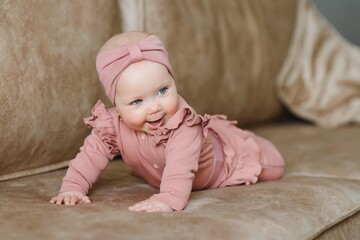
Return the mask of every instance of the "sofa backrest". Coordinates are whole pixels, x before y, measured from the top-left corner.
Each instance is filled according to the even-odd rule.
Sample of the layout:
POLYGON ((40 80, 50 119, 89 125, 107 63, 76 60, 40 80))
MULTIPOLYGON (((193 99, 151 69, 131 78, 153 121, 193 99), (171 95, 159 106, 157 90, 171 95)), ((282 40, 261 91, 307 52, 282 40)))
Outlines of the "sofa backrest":
POLYGON ((223 114, 227 115, 230 119, 237 120, 240 126, 263 122, 277 117, 281 113, 282 108, 275 91, 275 82, 277 74, 285 58, 292 34, 296 12, 297 0, 280 0, 276 1, 260 0, 170 0, 119 0, 123 31, 136 30, 146 31, 158 35, 165 44, 170 56, 170 61, 174 70, 178 89, 185 99, 196 109, 198 113, 223 114))
POLYGON ((110 36, 120 31, 117 1, 105 1, 89 0, 85 2, 80 0, 68 1, 48 0, 50 1, 0 1, 0 8, 0 124, 0 179, 6 179, 44 171, 67 165, 67 160, 73 158, 89 132, 83 123, 82 118, 89 115, 91 108, 102 95, 103 91, 99 82, 95 66, 95 60, 96 54, 100 47, 110 36))

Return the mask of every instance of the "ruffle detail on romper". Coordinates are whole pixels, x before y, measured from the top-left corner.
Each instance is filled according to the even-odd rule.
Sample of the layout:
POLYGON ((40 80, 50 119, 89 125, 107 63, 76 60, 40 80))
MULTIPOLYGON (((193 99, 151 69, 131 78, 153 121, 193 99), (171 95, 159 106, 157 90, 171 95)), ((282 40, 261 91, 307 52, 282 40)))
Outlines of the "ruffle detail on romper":
POLYGON ((224 168, 222 172, 222 177, 211 186, 213 187, 222 187, 243 184, 249 185, 257 182, 262 168, 260 162, 260 149, 252 135, 236 126, 237 121, 229 121, 225 115, 214 115, 208 117, 209 119, 206 126, 203 131, 206 135, 208 130, 212 131, 216 136, 222 147, 224 158, 224 168))
POLYGON ((98 135, 101 140, 110 150, 110 154, 115 154, 119 153, 118 145, 117 142, 117 138, 114 120, 114 113, 115 109, 106 110, 104 103, 99 99, 92 109, 91 113, 92 115, 84 119, 85 124, 89 127, 93 129, 94 132, 98 135))
POLYGON ((166 125, 163 126, 156 130, 154 133, 153 141, 155 145, 162 144, 166 144, 166 143, 170 136, 173 131, 179 127, 181 123, 183 123, 190 127, 196 125, 200 125, 205 129, 210 119, 210 115, 206 115, 202 116, 197 114, 194 110, 189 107, 180 107, 180 108, 169 120, 166 125))

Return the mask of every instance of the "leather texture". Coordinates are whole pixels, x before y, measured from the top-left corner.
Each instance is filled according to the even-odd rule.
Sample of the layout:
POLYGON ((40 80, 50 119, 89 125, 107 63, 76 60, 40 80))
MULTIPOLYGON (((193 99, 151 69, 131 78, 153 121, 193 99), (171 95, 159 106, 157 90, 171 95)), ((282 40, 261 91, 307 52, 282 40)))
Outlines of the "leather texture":
POLYGON ((97 76, 95 65, 96 54, 101 45, 111 36, 120 30, 116 0, 100 4, 95 0, 90 0, 85 4, 81 1, 14 1, 0 0, 0 99, 1 105, 0 114, 0 179, 6 179, 49 170, 68 165, 66 161, 72 159, 81 146, 84 138, 89 132, 84 126, 82 118, 90 114, 91 107, 104 94, 97 76))
MULTIPOLYGON (((189 204, 183 212, 173 213, 145 214, 129 212, 127 207, 154 194, 158 191, 132 175, 122 161, 114 160, 102 175, 91 192, 92 204, 69 207, 49 204, 49 199, 58 193, 66 169, 0 182, 0 237, 6 239, 302 239, 360 239, 360 170, 359 125, 347 125, 333 129, 320 128, 309 123, 278 121, 249 130, 274 142, 286 159, 286 170, 284 179, 252 185, 192 192, 189 204)), ((67 165, 67 160, 74 157, 88 132, 81 118, 90 115, 91 108, 99 98, 105 99, 95 68, 95 53, 109 37, 119 31, 118 7, 115 1, 77 0, 67 1, 30 1, 0 0, 0 159, 0 180, 49 171, 67 165)), ((276 98, 275 81, 287 54, 294 28, 297 2, 312 9, 306 0, 244 0, 240 1, 230 0, 119 0, 124 30, 140 29, 155 33, 161 37, 169 52, 180 91, 199 112, 224 113, 239 121, 241 125, 260 123, 277 117, 282 111, 282 105, 276 98)))
POLYGON ((318 235, 316 239, 317 240, 323 240, 344 239, 360 239, 360 212, 359 210, 356 214, 349 216, 345 219, 334 226, 324 230, 325 231, 318 235))

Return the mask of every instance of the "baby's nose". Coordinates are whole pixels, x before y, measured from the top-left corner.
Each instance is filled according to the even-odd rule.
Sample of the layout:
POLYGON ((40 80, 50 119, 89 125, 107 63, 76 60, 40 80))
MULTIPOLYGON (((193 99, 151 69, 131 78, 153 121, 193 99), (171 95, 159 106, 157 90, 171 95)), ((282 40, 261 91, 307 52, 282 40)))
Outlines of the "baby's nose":
POLYGON ((161 107, 159 103, 158 102, 154 102, 154 104, 153 102, 149 108, 148 114, 150 114, 148 115, 154 114, 160 111, 161 109, 161 107))

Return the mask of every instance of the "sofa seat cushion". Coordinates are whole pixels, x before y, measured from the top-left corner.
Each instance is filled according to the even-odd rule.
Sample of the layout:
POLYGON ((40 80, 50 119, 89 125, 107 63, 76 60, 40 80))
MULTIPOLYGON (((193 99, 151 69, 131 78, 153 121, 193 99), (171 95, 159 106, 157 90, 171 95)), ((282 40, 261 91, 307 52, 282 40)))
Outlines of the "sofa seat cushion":
POLYGON ((269 236, 275 236, 279 239, 307 239, 316 236, 328 228, 359 210, 360 194, 360 186, 359 181, 348 179, 305 177, 288 177, 278 181, 261 183, 249 186, 241 186, 193 192, 189 204, 183 212, 150 214, 134 213, 127 210, 128 206, 150 196, 157 191, 139 179, 131 176, 122 161, 114 161, 103 175, 90 195, 94 203, 88 205, 64 206, 49 204, 49 199, 57 193, 64 170, 0 183, 0 199, 2 203, 0 207, 0 217, 5 220, 0 227, 0 232, 3 237, 18 239, 25 236, 41 236, 47 239, 59 239, 89 236, 93 239, 103 237, 107 239, 116 239, 120 236, 126 239, 170 239, 174 236, 180 236, 184 239, 236 239, 241 236, 245 239, 269 239, 269 236))
MULTIPOLYGON (((0 183, 0 218, 5 219, 0 226, 0 233, 3 238, 21 239, 25 236, 46 239, 83 238, 96 239, 100 238, 115 239, 172 239, 176 236, 181 239, 239 239, 239 235, 243 239, 312 239, 327 229, 331 229, 358 211, 360 207, 360 182, 354 171, 360 168, 360 161, 355 161, 358 156, 354 143, 360 132, 359 126, 326 131, 310 125, 298 124, 289 124, 275 125, 254 129, 258 134, 268 137, 281 149, 288 164, 284 178, 278 181, 258 183, 250 186, 241 186, 193 192, 187 207, 183 212, 147 214, 129 212, 126 207, 136 202, 147 198, 157 191, 140 179, 131 175, 128 167, 120 160, 114 160, 101 176, 90 195, 94 203, 87 205, 63 206, 48 204, 49 199, 58 192, 65 170, 61 170, 0 183), (322 161, 328 167, 310 171, 310 159, 322 161), (339 159, 326 162, 335 153, 325 150, 334 144, 338 145, 339 159), (351 164, 354 169, 350 177, 346 177, 347 165, 342 159, 355 159, 351 164), (330 166, 337 171, 338 176, 329 174, 330 166), (342 142, 335 136, 341 136, 349 140, 342 142), (309 167, 305 168, 301 167, 308 162, 309 167)), ((354 232, 342 233, 345 238, 359 233, 357 228, 348 228, 354 232)))
POLYGON ((286 177, 295 176, 305 176, 331 178, 342 178, 360 180, 360 149, 359 147, 360 125, 348 125, 340 127, 336 129, 327 129, 316 127, 310 124, 300 123, 289 123, 287 124, 270 125, 255 129, 258 134, 267 138, 271 139, 283 154, 286 161, 286 177))

